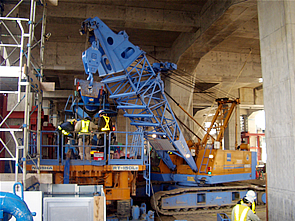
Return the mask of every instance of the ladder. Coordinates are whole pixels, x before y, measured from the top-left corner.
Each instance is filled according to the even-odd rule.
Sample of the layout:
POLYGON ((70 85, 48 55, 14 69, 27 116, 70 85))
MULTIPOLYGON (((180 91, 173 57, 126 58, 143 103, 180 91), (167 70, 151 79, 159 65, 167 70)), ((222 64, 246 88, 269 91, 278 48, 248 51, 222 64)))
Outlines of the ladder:
POLYGON ((202 159, 199 170, 200 173, 207 173, 208 165, 210 157, 209 159, 209 157, 212 151, 213 147, 211 145, 207 145, 205 149, 204 148, 204 153, 202 159))

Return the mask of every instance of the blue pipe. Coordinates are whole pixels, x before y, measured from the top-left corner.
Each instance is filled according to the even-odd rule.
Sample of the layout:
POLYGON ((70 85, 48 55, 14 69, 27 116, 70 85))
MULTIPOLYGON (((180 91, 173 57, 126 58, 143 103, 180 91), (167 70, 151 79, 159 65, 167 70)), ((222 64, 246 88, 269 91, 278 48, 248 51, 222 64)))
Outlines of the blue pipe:
POLYGON ((0 192, 0 211, 3 211, 3 213, 6 213, 10 214, 15 217, 16 221, 33 221, 33 215, 36 215, 31 213, 26 204, 23 200, 23 189, 21 184, 20 183, 16 183, 14 186, 14 194, 12 193, 4 192, 0 192), (16 185, 20 185, 22 189, 22 198, 21 198, 15 194, 15 187, 16 185))

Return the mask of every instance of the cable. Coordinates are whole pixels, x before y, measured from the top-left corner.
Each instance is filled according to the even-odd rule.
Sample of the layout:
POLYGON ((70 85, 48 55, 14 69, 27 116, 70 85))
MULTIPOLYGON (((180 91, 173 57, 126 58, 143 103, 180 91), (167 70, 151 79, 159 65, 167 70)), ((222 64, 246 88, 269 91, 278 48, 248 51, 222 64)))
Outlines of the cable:
MULTIPOLYGON (((182 85, 175 84, 187 91, 191 92, 191 89, 195 90, 195 85, 198 83, 206 83, 206 82, 196 77, 193 78, 195 78, 195 82, 194 82, 191 80, 192 76, 191 74, 183 70, 179 69, 171 71, 170 71, 166 73, 162 73, 164 76, 172 80, 174 80, 170 82, 173 83, 177 82, 182 85)), ((224 91, 220 89, 215 88, 211 88, 203 91, 203 93, 198 93, 201 94, 205 94, 209 99, 204 98, 204 95, 202 98, 212 102, 213 99, 215 101, 218 97, 215 96, 210 94, 211 93, 215 93, 215 94, 219 93, 224 95, 224 97, 230 96, 228 97, 235 99, 235 96, 229 94, 229 92, 224 91)), ((161 61, 153 56, 154 55, 146 54, 155 60, 156 61, 161 62, 161 61)))
POLYGON ((250 51, 241 69, 237 77, 232 85, 232 86, 228 92, 229 95, 229 93, 233 87, 233 86, 236 82, 240 76, 248 60, 248 59, 252 53, 252 49, 250 49, 250 51))

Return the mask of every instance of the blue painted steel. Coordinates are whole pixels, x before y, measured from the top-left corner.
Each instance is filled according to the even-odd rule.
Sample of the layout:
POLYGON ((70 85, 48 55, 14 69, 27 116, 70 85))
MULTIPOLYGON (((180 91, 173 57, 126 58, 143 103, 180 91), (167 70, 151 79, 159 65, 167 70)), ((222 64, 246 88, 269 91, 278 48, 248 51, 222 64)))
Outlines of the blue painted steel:
POLYGON ((146 170, 143 171, 143 176, 146 181, 145 191, 145 195, 149 196, 150 198, 151 194, 151 175, 150 177, 151 171, 151 166, 150 151, 150 147, 146 142, 145 146, 145 150, 148 152, 144 155, 144 165, 146 166, 146 170))
MULTIPOLYGON (((93 87, 90 87, 87 81, 78 79, 75 79, 75 85, 79 88, 78 92, 79 96, 75 97, 72 95, 69 96, 64 109, 65 113, 65 121, 69 116, 73 118, 74 114, 76 118, 81 119, 88 117, 92 118, 93 117, 99 117, 97 114, 98 110, 103 109, 109 109, 111 105, 107 102, 106 95, 103 89, 103 84, 99 82, 93 82, 93 87), (69 104, 71 100, 71 106, 69 104)), ((111 115, 118 114, 114 111, 110 110, 111 115)))
POLYGON ((93 41, 92 44, 92 46, 85 51, 82 55, 82 59, 86 73, 90 76, 86 79, 90 81, 89 87, 90 85, 92 88, 93 82, 93 73, 96 73, 98 69, 98 66, 100 62, 101 58, 101 54, 99 51, 98 47, 97 42, 93 41))
POLYGON ((254 179, 251 177, 251 173, 240 173, 242 174, 237 174, 219 175, 215 176, 203 175, 198 175, 197 178, 198 181, 201 181, 202 178, 204 178, 206 179, 205 183, 208 184, 214 184, 230 182, 241 180, 245 180, 254 179))
POLYGON ((173 196, 166 197, 162 199, 162 204, 161 204, 163 209, 178 209, 187 208, 210 207, 217 206, 233 205, 243 196, 245 195, 246 191, 234 190, 230 190, 232 191, 221 191, 211 192, 207 191, 193 192, 185 192, 181 194, 173 196))
POLYGON ((173 171, 176 169, 176 165, 172 164, 174 163, 172 162, 170 157, 168 153, 166 152, 168 151, 164 151, 158 150, 157 153, 169 168, 173 171))
POLYGON ((147 217, 147 221, 154 221, 154 211, 150 211, 152 210, 148 211, 147 217))
POLYGON ((33 215, 28 208, 26 204, 23 200, 23 188, 21 183, 15 183, 13 189, 14 187, 14 193, 2 192, 0 192, 0 211, 3 211, 3 217, 7 217, 6 216, 5 214, 9 214, 13 216, 14 216, 17 221, 33 221, 33 215), (15 187, 16 185, 20 185, 22 189, 22 198, 16 195, 15 192, 15 187))
MULTIPOLYGON (((154 212, 152 211, 148 211, 148 213, 146 213, 146 204, 142 203, 144 204, 141 204, 141 207, 137 206, 138 205, 132 206, 131 212, 132 218, 127 220, 136 221, 140 220, 147 221, 154 221, 154 212)), ((115 221, 122 220, 115 216, 108 216, 107 219, 107 221, 115 221)))
POLYGON ((65 163, 64 170, 64 179, 63 183, 65 184, 69 184, 70 167, 70 159, 67 159, 65 163))
POLYGON ((181 182, 182 185, 187 186, 193 186, 193 185, 197 186, 201 183, 208 184, 217 184, 222 183, 231 182, 239 180, 246 180, 253 179, 253 178, 250 173, 235 174, 223 175, 212 176, 208 175, 197 175, 177 174, 167 174, 153 173, 151 174, 152 180, 163 181, 170 181, 181 182), (195 181, 186 181, 188 180, 192 180, 187 178, 192 176, 195 181))
POLYGON ((262 202, 266 204, 266 193, 263 193, 261 197, 262 202))
POLYGON ((112 135, 112 134, 116 134, 116 136, 121 136, 125 134, 125 143, 123 144, 110 144, 108 148, 109 148, 109 152, 112 149, 121 149, 125 153, 123 158, 117 159, 108 159, 108 164, 111 165, 143 165, 144 163, 144 145, 143 132, 138 131, 134 132, 111 131, 109 137, 113 136, 112 135), (133 138, 132 139, 130 143, 129 138, 133 138))
POLYGON ((119 218, 114 216, 110 216, 112 217, 107 217, 107 221, 119 221, 119 218))
POLYGON ((146 214, 147 208, 146 209, 146 204, 144 203, 142 203, 140 209, 140 213, 142 214, 146 214))
POLYGON ((75 105, 73 108, 74 113, 76 113, 78 118, 81 119, 85 119, 83 118, 89 117, 91 120, 91 117, 80 107, 75 105))
POLYGON ((227 214, 223 213, 218 213, 217 216, 217 221, 231 221, 227 214))
POLYGON ((67 119, 68 115, 73 116, 74 113, 72 107, 71 105, 69 109, 68 110, 69 102, 70 100, 72 105, 74 102, 74 97, 71 93, 68 98, 64 109, 65 115, 65 122, 67 119))
POLYGON ((172 174, 165 174, 155 173, 151 173, 151 180, 164 181, 173 181, 171 175, 172 174))
POLYGON ((96 111, 98 109, 100 102, 99 103, 99 98, 90 97, 86 96, 81 96, 82 99, 84 104, 87 104, 83 106, 85 107, 87 111, 96 111))
POLYGON ((85 70, 87 74, 95 74, 97 69, 100 77, 110 74, 117 73, 123 71, 128 68, 133 61, 137 59, 137 58, 142 52, 139 48, 135 46, 128 41, 128 36, 124 30, 116 34, 106 25, 97 17, 94 18, 89 18, 82 23, 82 29, 93 29, 97 40, 95 43, 92 43, 92 47, 88 49, 83 54, 84 59, 82 58, 84 64, 85 70), (85 57, 91 58, 91 66, 94 62, 95 69, 91 70, 89 62, 85 57))
POLYGON ((140 211, 139 206, 135 205, 137 206, 133 206, 132 209, 132 218, 135 220, 139 219, 140 215, 140 211))
POLYGON ((24 194, 23 190, 24 192, 23 186, 20 182, 16 182, 15 184, 14 182, 13 189, 13 194, 17 195, 16 192, 16 186, 20 186, 21 190, 21 200, 24 200, 24 194))
POLYGON ((152 65, 154 72, 158 73, 159 72, 167 72, 171 70, 175 70, 177 69, 177 65, 173 63, 167 62, 161 62, 159 63, 153 63, 152 65))
MULTIPOLYGON (((65 149, 64 153, 66 154, 68 151, 72 151, 75 156, 78 156, 78 152, 76 148, 75 147, 75 143, 71 143, 73 144, 66 144, 64 145, 65 149)), ((73 140, 74 142, 74 139, 73 140)))
POLYGON ((256 172, 257 158, 257 152, 251 152, 252 159, 251 160, 251 166, 252 170, 251 175, 251 179, 256 179, 256 172))
MULTIPOLYGON (((128 117, 136 127, 143 127, 146 132, 160 133, 164 132, 171 142, 177 149, 193 171, 197 171, 196 164, 191 154, 170 106, 164 93, 164 86, 159 74, 157 74, 147 59, 144 52, 128 41, 128 35, 123 31, 116 34, 103 23, 98 17, 86 19, 81 26, 84 31, 89 28, 93 30, 97 40, 82 56, 83 61, 86 72, 92 79, 97 70, 100 77, 106 76, 101 83, 105 83, 111 97, 115 98, 118 104, 117 109, 121 108, 126 114, 134 114, 135 109, 139 109, 139 114, 152 114, 153 118, 137 117, 128 117), (118 76, 109 75, 121 72, 118 76), (95 68, 90 67, 94 64, 95 68), (89 63, 91 60, 91 65, 89 63)), ((164 159, 164 162, 170 166, 172 159, 164 159)), ((176 66, 168 64, 164 67, 173 68, 176 66)))

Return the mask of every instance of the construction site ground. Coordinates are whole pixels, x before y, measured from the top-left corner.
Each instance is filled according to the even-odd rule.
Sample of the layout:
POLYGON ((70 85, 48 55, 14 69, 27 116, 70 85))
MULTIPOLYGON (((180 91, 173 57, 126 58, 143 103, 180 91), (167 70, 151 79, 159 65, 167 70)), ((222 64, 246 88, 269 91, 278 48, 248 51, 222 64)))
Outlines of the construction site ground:
MULTIPOLYGON (((228 209, 220 209, 204 210, 204 214, 200 210, 200 214, 180 215, 170 216, 166 216, 159 214, 158 215, 155 211, 155 221, 176 221, 174 220, 183 221, 217 221, 217 214, 219 213, 223 213, 227 214, 230 219, 231 215, 232 207, 228 209)), ((251 180, 235 182, 229 183, 224 185, 248 185, 252 187, 253 188, 261 188, 266 186, 266 180, 262 179, 258 179, 254 180, 251 180)), ((256 213, 261 220, 262 221, 266 221, 266 205, 258 205, 256 209, 256 213)))
MULTIPOLYGON (((214 212, 210 213, 186 215, 166 216, 160 215, 160 218, 156 213, 155 216, 155 221, 173 221, 177 220, 182 221, 217 221, 217 214, 220 213, 226 213, 230 219, 231 217, 231 210, 233 209, 228 209, 224 210, 220 209, 222 210, 215 210, 214 212)), ((262 221, 266 221, 266 206, 264 205, 260 205, 262 206, 258 206, 256 210, 256 213, 261 220, 262 221)))

